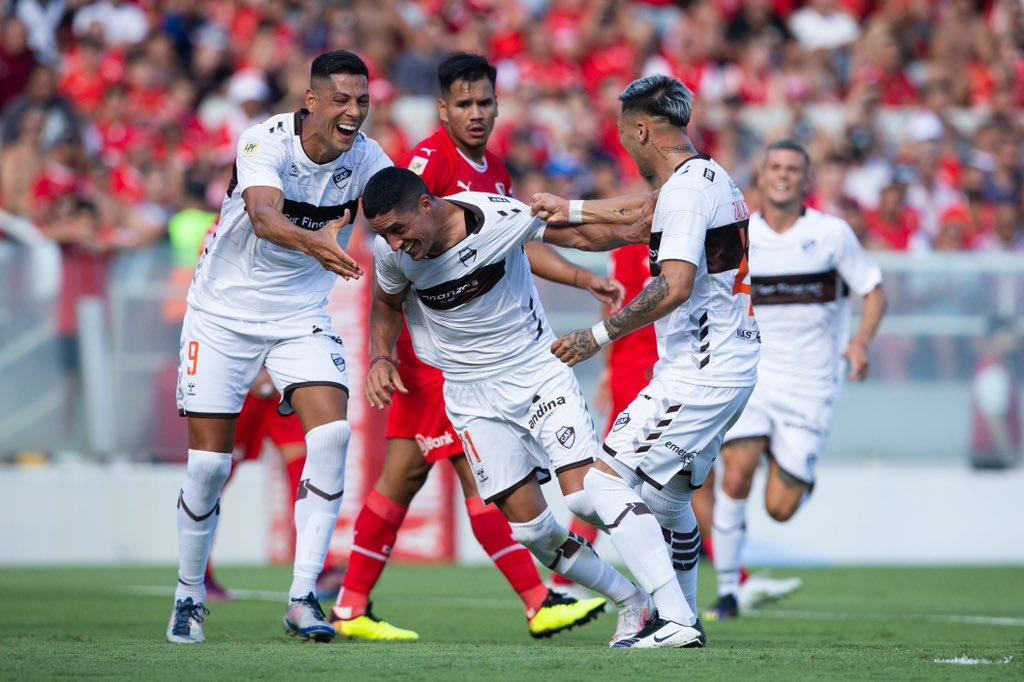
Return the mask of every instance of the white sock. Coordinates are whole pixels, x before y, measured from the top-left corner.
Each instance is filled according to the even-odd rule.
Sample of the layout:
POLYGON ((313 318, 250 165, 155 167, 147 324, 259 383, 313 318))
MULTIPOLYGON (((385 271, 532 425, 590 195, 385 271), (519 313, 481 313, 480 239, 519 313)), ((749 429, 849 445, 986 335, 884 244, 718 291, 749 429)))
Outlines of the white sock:
POLYGON ((714 563, 718 577, 718 592, 720 596, 731 595, 738 598, 740 585, 741 555, 746 533, 745 513, 746 499, 736 500, 721 492, 715 499, 713 518, 713 535, 714 563))
POLYGON ((585 491, 581 489, 577 491, 568 493, 563 493, 563 497, 569 510, 578 518, 596 527, 600 528, 602 525, 600 518, 585 491))
POLYGON ((186 478, 179 494, 177 505, 177 525, 179 544, 179 563, 178 582, 175 592, 175 600, 182 600, 190 597, 197 603, 205 602, 206 594, 204 579, 211 548, 220 513, 220 494, 231 469, 232 458, 231 454, 189 449, 186 478))
POLYGON ((514 538, 530 550, 532 554, 548 568, 581 585, 607 597, 618 605, 636 595, 637 587, 595 553, 589 543, 569 531, 556 520, 550 509, 546 509, 542 514, 529 522, 519 523, 510 522, 514 538))
POLYGON ((642 588, 652 596, 662 618, 691 626, 697 619, 690 607, 677 580, 661 528, 651 511, 631 486, 635 483, 593 468, 585 476, 585 489, 603 523, 610 534, 612 542, 642 588))
POLYGON ((313 428, 306 435, 307 453, 294 510, 296 533, 296 545, 292 584, 288 594, 291 599, 301 598, 315 591, 316 581, 323 568, 342 502, 345 464, 348 445, 352 432, 348 421, 340 420, 313 428))
POLYGON ((667 487, 659 491, 645 482, 640 491, 640 495, 662 527, 663 535, 671 557, 677 580, 692 611, 696 613, 699 558, 701 539, 698 524, 691 504, 692 490, 677 490, 667 487))

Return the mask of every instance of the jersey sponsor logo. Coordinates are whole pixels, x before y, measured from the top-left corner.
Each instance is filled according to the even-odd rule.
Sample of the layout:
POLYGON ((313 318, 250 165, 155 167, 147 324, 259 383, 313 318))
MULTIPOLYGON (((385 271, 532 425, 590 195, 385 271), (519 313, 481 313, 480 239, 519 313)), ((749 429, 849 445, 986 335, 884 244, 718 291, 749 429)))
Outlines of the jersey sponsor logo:
POLYGON ((428 163, 428 159, 420 156, 413 156, 407 168, 418 175, 422 175, 426 168, 428 163))
POLYGON ((477 254, 477 250, 469 247, 465 247, 458 252, 458 259, 464 266, 468 267, 475 261, 477 254))
POLYGON ((557 431, 555 435, 560 444, 567 449, 571 448, 575 442, 575 437, 576 433, 574 428, 570 426, 563 426, 557 431))
POLYGON ((530 418, 528 424, 529 429, 535 428, 542 418, 550 412, 554 410, 558 407, 566 404, 566 399, 561 395, 556 398, 548 401, 542 401, 537 396, 534 402, 537 406, 530 418))
POLYGON ((831 302, 848 295, 848 287, 834 268, 824 272, 789 275, 780 275, 751 277, 752 299, 754 305, 809 304, 821 304, 831 302))
POLYGON ((613 425, 612 431, 616 432, 620 430, 626 426, 631 420, 630 416, 628 412, 622 412, 615 421, 613 425))
POLYGON ((708 274, 715 274, 739 269, 746 254, 746 236, 748 224, 747 219, 724 226, 708 229, 705 238, 705 248, 708 274))
POLYGON ((358 206, 358 201, 354 200, 340 205, 316 206, 310 203, 297 201, 285 198, 283 203, 282 212, 294 225, 303 229, 314 231, 320 230, 328 223, 342 217, 346 209, 350 211, 350 216, 353 220, 358 206))
POLYGON ((439 436, 427 436, 417 433, 415 439, 424 456, 428 455, 433 450, 450 445, 454 444, 454 439, 450 431, 446 431, 439 436))
POLYGON ((709 181, 709 182, 713 182, 715 178, 715 172, 709 168, 705 168, 703 172, 703 177, 709 181))
POLYGON ((505 260, 494 263, 481 267, 463 277, 424 289, 419 289, 415 292, 425 306, 438 310, 451 310, 489 292, 505 275, 505 260))
POLYGON ((424 147, 420 147, 419 150, 423 152, 429 158, 431 154, 435 152, 436 150, 437 149, 433 149, 424 147))
POLYGON ((246 142, 242 147, 241 153, 245 156, 252 156, 256 154, 260 146, 258 142, 246 142))
POLYGON ((292 163, 289 170, 289 176, 295 178, 299 176, 299 170, 296 164, 292 163))
POLYGON ((495 203, 511 203, 510 199, 506 197, 502 196, 495 196, 491 195, 493 196, 488 196, 489 201, 495 203))
POLYGON ((352 175, 352 169, 342 166, 333 173, 332 178, 333 182, 339 189, 343 189, 352 175))
POLYGON ((663 443, 667 450, 675 453, 680 456, 683 466, 689 466, 696 458, 700 454, 700 450, 687 451, 674 443, 667 441, 663 443))
POLYGON ((471 182, 456 181, 458 187, 464 191, 471 191, 471 182))
POLYGON ((340 372, 344 372, 346 367, 345 359, 341 354, 337 353, 330 353, 335 366, 340 372))

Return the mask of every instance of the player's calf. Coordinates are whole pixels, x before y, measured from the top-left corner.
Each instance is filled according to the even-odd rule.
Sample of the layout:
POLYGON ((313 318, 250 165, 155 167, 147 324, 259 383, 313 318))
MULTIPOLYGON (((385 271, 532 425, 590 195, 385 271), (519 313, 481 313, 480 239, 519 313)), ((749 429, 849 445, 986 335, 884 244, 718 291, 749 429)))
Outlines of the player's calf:
POLYGON ((774 460, 771 465, 765 492, 765 505, 767 513, 776 521, 784 522, 792 518, 810 493, 811 485, 781 468, 774 460))

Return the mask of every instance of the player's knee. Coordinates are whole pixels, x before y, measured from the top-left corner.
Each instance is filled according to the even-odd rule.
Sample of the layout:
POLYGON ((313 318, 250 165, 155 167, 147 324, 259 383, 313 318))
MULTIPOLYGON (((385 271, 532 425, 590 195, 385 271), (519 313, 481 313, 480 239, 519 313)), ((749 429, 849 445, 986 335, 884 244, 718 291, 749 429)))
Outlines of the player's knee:
POLYGON ((725 494, 734 499, 746 499, 749 495, 752 484, 753 476, 753 472, 737 467, 730 467, 727 465, 722 476, 722 489, 725 494))
POLYGON ((559 551, 570 538, 569 531, 558 523, 550 509, 546 509, 540 515, 531 521, 521 523, 511 522, 513 537, 545 565, 550 567, 557 560, 559 551))
POLYGON ((232 455, 225 453, 189 449, 186 474, 197 490, 201 490, 204 495, 218 496, 231 471, 232 455))
MULTIPOLYGON (((660 490, 646 483, 640 487, 640 497, 663 526, 670 522, 686 517, 693 517, 693 513, 690 501, 692 497, 692 493, 688 495, 677 495, 665 490, 660 490)), ((697 523, 694 516, 693 524, 697 523)))
POLYGON ((779 522, 784 522, 793 517, 800 506, 802 497, 779 496, 766 499, 766 510, 770 517, 779 522))

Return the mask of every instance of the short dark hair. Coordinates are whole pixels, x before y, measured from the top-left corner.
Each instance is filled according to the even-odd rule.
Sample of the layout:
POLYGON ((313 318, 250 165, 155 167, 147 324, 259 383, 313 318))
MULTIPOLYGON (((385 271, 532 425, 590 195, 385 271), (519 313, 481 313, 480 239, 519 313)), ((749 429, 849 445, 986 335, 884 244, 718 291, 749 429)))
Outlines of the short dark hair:
POLYGON ((693 94, 681 81, 666 75, 651 75, 632 82, 619 96, 622 112, 638 111, 645 114, 663 118, 673 125, 684 128, 689 124, 692 111, 693 94))
POLYGON ((796 141, 790 138, 786 138, 775 141, 768 145, 765 150, 765 157, 770 152, 776 150, 786 150, 795 152, 801 155, 805 163, 805 168, 809 170, 811 163, 809 153, 803 145, 796 141))
POLYGON ((383 169, 374 174, 367 183, 362 195, 363 212, 368 220, 393 210, 404 211, 412 209, 422 195, 432 196, 420 176, 408 169, 391 166, 383 169))
POLYGON ((495 87, 497 71, 483 56, 462 52, 455 52, 447 56, 439 65, 437 71, 437 77, 441 95, 443 96, 448 94, 453 83, 459 80, 464 80, 468 82, 473 82, 485 78, 495 87))
POLYGON ((335 50, 321 54, 312 61, 310 77, 311 81, 315 79, 326 79, 335 74, 344 74, 361 75, 369 79, 368 67, 362 59, 354 53, 346 50, 335 50))

